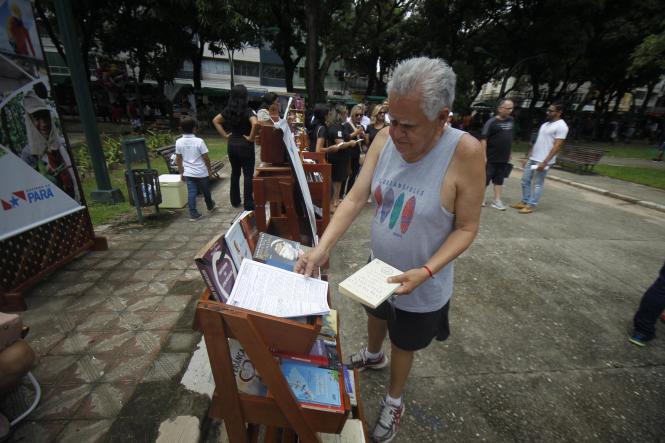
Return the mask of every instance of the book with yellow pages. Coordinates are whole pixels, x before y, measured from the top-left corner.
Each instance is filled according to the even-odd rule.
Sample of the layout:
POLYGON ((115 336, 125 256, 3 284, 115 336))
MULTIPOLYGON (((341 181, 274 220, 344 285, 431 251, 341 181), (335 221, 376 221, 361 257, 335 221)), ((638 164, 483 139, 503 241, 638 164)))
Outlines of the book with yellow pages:
POLYGON ((375 308, 392 295, 393 293, 400 285, 399 283, 388 283, 387 278, 398 275, 403 272, 380 260, 375 258, 371 262, 364 266, 339 284, 339 292, 372 308, 375 308))

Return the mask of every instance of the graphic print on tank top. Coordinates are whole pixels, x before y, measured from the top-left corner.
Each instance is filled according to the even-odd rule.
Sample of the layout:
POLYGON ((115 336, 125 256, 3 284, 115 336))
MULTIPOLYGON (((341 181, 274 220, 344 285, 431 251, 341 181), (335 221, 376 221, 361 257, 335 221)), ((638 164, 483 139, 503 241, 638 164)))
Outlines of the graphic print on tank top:
POLYGON ((380 220, 382 224, 385 221, 388 215, 391 211, 394 200, 394 190, 391 188, 389 188, 384 197, 381 207, 380 216, 380 220))
POLYGON ((374 195, 376 206, 374 214, 375 218, 382 204, 382 192, 381 187, 382 186, 378 185, 375 190, 374 195))
POLYGON ((417 203, 417 195, 423 195, 423 190, 419 188, 405 184, 393 182, 392 180, 382 179, 375 189, 374 196, 376 207, 374 217, 378 219, 381 224, 387 223, 388 227, 395 235, 400 236, 407 232, 414 217, 417 203))

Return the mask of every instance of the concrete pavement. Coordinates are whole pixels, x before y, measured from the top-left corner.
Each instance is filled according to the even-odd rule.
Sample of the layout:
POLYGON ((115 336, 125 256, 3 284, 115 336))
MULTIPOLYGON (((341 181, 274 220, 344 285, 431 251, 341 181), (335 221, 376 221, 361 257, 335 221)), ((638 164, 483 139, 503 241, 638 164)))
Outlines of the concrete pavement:
MULTIPOLYGON (((474 245, 457 260, 455 293, 450 312, 452 335, 445 343, 435 343, 417 356, 405 395, 407 410, 397 442, 438 441, 660 441, 665 433, 665 332, 645 349, 632 346, 626 340, 635 308, 665 259, 665 218, 662 212, 548 179, 540 207, 531 216, 483 208, 481 231, 474 245)), ((190 329, 194 305, 203 284, 191 256, 213 235, 225 229, 236 212, 228 203, 228 179, 214 185, 214 195, 221 209, 195 223, 188 222, 185 210, 166 211, 143 227, 133 224, 109 226, 100 233, 109 239, 109 251, 86 254, 33 289, 27 297, 26 323, 33 326, 29 338, 40 357, 34 372, 46 393, 39 407, 14 435, 14 441, 156 441, 163 425, 162 439, 177 436, 168 428, 200 432, 204 441, 220 440, 219 427, 206 421, 207 395, 190 390, 181 383, 201 336, 190 329)), ((333 287, 367 260, 372 210, 368 207, 343 237, 331 257, 330 280, 333 287)), ((333 300, 341 315, 341 339, 346 355, 365 343, 365 315, 362 307, 333 291, 333 300)), ((378 401, 387 389, 388 372, 362 373, 362 394, 370 427, 376 417, 378 401)), ((505 183, 506 203, 519 200, 518 172, 505 183)), ((11 415, 17 408, 14 404, 30 395, 24 388, 0 406, 11 415)), ((647 191, 619 182, 615 191, 644 199, 647 191)), ((599 189, 608 183, 588 182, 599 189)), ((660 193, 648 194, 657 203, 660 193)), ((197 376, 205 380, 205 369, 197 376)))

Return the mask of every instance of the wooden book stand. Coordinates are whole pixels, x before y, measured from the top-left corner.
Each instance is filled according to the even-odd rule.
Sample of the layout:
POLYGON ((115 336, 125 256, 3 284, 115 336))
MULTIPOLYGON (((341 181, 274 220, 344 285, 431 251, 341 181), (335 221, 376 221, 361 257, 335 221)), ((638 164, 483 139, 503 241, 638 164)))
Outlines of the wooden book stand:
MULTIPOLYGON (((343 397, 344 412, 325 411, 303 408, 296 399, 270 349, 277 349, 288 352, 308 354, 321 328, 320 318, 315 325, 300 323, 234 307, 211 300, 209 292, 205 291, 198 304, 196 314, 196 325, 203 333, 216 387, 213 395, 209 416, 224 421, 231 442, 249 443, 257 431, 248 424, 259 424, 268 426, 267 438, 277 437, 277 428, 293 430, 302 442, 310 443, 321 442, 317 432, 336 433, 341 432, 351 409, 348 397, 345 393, 343 397), (240 342, 269 391, 265 397, 240 393, 237 386, 227 338, 234 338, 240 342)), ((338 353, 341 361, 342 357, 338 341, 338 353)))

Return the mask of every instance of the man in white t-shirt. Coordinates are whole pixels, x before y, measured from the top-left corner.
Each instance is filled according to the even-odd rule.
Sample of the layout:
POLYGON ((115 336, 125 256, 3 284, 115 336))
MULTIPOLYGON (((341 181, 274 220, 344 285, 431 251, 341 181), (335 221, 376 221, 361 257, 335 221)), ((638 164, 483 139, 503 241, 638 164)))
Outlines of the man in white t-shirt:
POLYGON ((547 108, 547 121, 541 125, 535 142, 524 166, 524 171, 522 179, 522 198, 520 202, 510 206, 518 210, 522 214, 529 214, 533 212, 542 194, 546 175, 549 169, 555 162, 557 153, 564 144, 568 131, 568 126, 561 117, 563 110, 563 104, 553 103, 547 108))
POLYGON ((208 211, 216 210, 215 203, 212 199, 209 187, 209 177, 211 173, 211 165, 206 144, 201 138, 195 136, 196 122, 192 117, 186 117, 181 122, 181 127, 184 135, 176 141, 175 148, 177 166, 182 179, 186 182, 188 191, 188 205, 191 221, 195 221, 201 217, 196 207, 196 198, 199 191, 203 194, 208 211))

